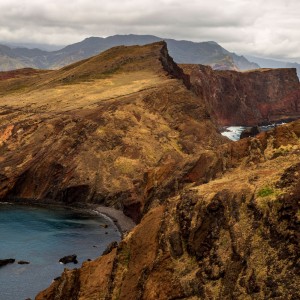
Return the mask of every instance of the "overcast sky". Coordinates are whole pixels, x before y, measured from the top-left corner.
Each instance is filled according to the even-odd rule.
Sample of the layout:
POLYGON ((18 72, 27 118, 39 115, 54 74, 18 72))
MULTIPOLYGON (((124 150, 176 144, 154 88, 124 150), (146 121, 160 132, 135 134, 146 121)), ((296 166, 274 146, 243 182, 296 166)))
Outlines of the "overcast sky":
POLYGON ((228 50, 241 54, 251 54, 276 58, 294 58, 299 62, 300 54, 300 0, 167 0, 50 0, 0 0, 0 42, 23 42, 49 44, 64 45, 80 41, 89 36, 107 36, 117 34, 150 34, 168 38, 181 39, 196 41, 216 41, 228 50))

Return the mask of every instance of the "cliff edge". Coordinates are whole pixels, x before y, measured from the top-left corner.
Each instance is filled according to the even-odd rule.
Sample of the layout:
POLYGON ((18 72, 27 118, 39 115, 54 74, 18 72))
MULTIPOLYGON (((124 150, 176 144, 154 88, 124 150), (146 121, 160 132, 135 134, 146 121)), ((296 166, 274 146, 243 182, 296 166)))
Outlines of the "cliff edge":
POLYGON ((189 89, 189 77, 176 65, 168 54, 165 42, 161 42, 145 46, 115 47, 94 57, 71 65, 56 71, 0 81, 1 93, 0 115, 1 133, 0 139, 1 167, 0 195, 1 199, 25 199, 40 202, 55 201, 70 205, 94 203, 112 206, 122 210, 136 221, 142 216, 147 196, 145 188, 152 173, 160 174, 154 179, 157 185, 174 172, 182 172, 181 168, 187 161, 194 160, 194 155, 199 149, 214 147, 226 141, 219 134, 216 127, 207 116, 205 104, 189 89))
POLYGON ((4 76, 0 83, 0 197, 2 201, 24 199, 30 202, 44 203, 57 201, 66 205, 97 203, 120 209, 139 224, 118 244, 108 248, 104 255, 93 261, 84 263, 81 268, 65 271, 49 288, 39 294, 35 299, 133 299, 268 299, 299 299, 299 262, 300 120, 233 144, 220 135, 214 121, 224 124, 233 116, 244 118, 243 112, 249 113, 248 119, 257 122, 262 119, 260 111, 251 115, 253 108, 249 103, 271 105, 264 109, 281 109, 276 99, 285 99, 286 110, 297 97, 298 81, 294 79, 294 70, 258 71, 250 73, 222 72, 214 73, 210 68, 198 66, 190 68, 177 66, 168 54, 165 42, 143 46, 115 47, 101 54, 55 71, 37 72, 15 76, 4 76), (244 95, 250 96, 244 102, 239 100, 244 95))
POLYGON ((299 80, 297 76, 296 69, 259 69, 245 72, 227 71, 216 71, 207 66, 195 65, 181 65, 186 73, 190 75, 191 84, 196 94, 204 100, 211 115, 220 126, 253 126, 261 124, 268 124, 285 120, 294 120, 300 118, 300 87, 299 80))
POLYGON ((154 197, 148 211, 137 226, 133 230, 115 249, 92 262, 85 262, 79 270, 65 270, 60 279, 54 282, 49 288, 38 295, 35 299, 124 299, 128 300, 143 299, 151 300, 190 299, 298 299, 300 295, 299 286, 299 246, 300 138, 300 121, 278 127, 271 132, 263 133, 254 138, 245 139, 238 142, 222 145, 216 150, 203 153, 199 160, 180 181, 190 183, 173 196, 154 197), (203 181, 205 174, 218 175, 213 179, 203 181))

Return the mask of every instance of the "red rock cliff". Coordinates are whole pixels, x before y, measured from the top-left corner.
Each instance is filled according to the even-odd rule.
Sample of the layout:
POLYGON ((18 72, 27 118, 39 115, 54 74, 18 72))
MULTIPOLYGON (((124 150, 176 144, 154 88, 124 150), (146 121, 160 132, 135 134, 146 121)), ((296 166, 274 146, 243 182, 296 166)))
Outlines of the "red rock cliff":
POLYGON ((151 193, 151 182, 158 184, 162 181, 166 181, 168 174, 174 173, 187 160, 193 160, 197 151, 202 148, 213 147, 225 141, 219 134, 215 125, 208 119, 205 105, 193 92, 189 91, 189 77, 176 65, 168 54, 165 42, 161 42, 145 46, 116 47, 91 58, 57 70, 36 75, 0 80, 0 198, 23 199, 38 201, 60 201, 66 204, 93 202, 122 208, 127 215, 137 221, 140 217, 145 204, 147 193, 151 193))
POLYGON ((225 71, 214 71, 209 66, 196 65, 192 66, 185 65, 184 68, 186 72, 190 74, 190 79, 195 91, 200 97, 204 99, 210 111, 212 117, 216 120, 219 125, 240 125, 251 126, 263 123, 278 121, 286 119, 296 119, 300 117, 300 87, 298 78, 295 69, 261 69, 247 72, 225 71))
POLYGON ((172 196, 166 193, 164 198, 152 199, 152 204, 138 226, 111 252, 91 262, 85 262, 80 269, 66 270, 48 289, 37 295, 36 300, 84 300, 99 299, 112 300, 116 299, 125 300, 216 299, 220 300, 245 299, 300 299, 299 282, 299 233, 300 151, 300 120, 284 126, 279 126, 272 131, 260 133, 257 137, 223 145, 212 151, 204 151, 196 164, 191 164, 190 172, 185 173, 191 183, 172 196), (202 164, 204 155, 208 163, 202 164), (189 185, 194 181, 194 186, 189 185))

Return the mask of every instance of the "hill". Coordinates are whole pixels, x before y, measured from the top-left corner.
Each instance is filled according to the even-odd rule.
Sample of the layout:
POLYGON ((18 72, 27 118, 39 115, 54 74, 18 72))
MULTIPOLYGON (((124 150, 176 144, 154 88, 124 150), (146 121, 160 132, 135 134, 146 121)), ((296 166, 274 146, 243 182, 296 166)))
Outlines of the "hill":
POLYGON ((160 177, 158 173, 147 178, 150 197, 147 211, 139 224, 117 246, 109 247, 104 255, 91 262, 84 262, 81 268, 72 270, 65 269, 61 277, 54 281, 49 288, 39 294, 36 300, 67 299, 120 299, 125 300, 145 299, 149 300, 190 299, 244 299, 299 298, 299 217, 300 125, 299 121, 288 126, 278 127, 272 132, 260 134, 257 138, 248 139, 225 145, 201 154, 197 163, 182 178, 171 175, 178 188, 185 181, 185 186, 170 196, 168 182, 158 194, 154 180, 160 177))
POLYGON ((224 140, 218 133, 216 127, 207 117, 205 105, 190 91, 188 78, 169 56, 165 43, 159 42, 148 46, 115 47, 89 59, 72 64, 59 70, 22 77, 12 78, 0 81, 1 94, 0 117, 2 129, 1 142, 1 168, 6 171, 1 176, 0 193, 1 197, 59 201, 70 204, 86 202, 104 203, 124 209, 135 219, 139 218, 144 206, 142 186, 148 169, 161 165, 168 172, 175 172, 178 167, 189 160, 194 160, 193 153, 205 145, 213 147, 224 140), (48 176, 43 176, 46 169, 48 176), (203 135, 207 129, 210 133, 203 135))
MULTIPOLYGON (((19 201, 42 204, 59 203, 68 206, 92 207, 102 205, 118 208, 138 224, 117 244, 110 245, 104 255, 93 261, 84 262, 82 267, 71 270, 65 269, 61 277, 55 279, 50 287, 38 295, 35 299, 127 299, 242 299, 299 298, 299 225, 300 121, 295 122, 235 143, 221 136, 207 106, 208 100, 201 91, 214 94, 216 87, 231 90, 246 87, 237 85, 239 74, 226 73, 224 81, 220 80, 211 68, 207 72, 209 85, 190 75, 188 67, 180 68, 170 56, 165 41, 143 46, 117 46, 93 57, 53 71, 23 70, 2 75, 0 82, 0 201, 19 201)), ((294 81, 294 71, 278 70, 272 76, 294 81)), ((254 80, 259 90, 265 88, 264 72, 255 72, 254 80)), ((284 90, 286 81, 276 80, 284 90)))
MULTIPOLYGON (((162 38, 149 35, 116 35, 105 38, 95 37, 91 37, 77 43, 67 46, 60 50, 49 52, 37 49, 17 48, 11 48, 4 46, 0 46, 0 71, 8 70, 27 67, 42 69, 56 69, 77 61, 88 58, 115 46, 124 45, 143 45, 163 40, 162 38)), ((210 65, 216 69, 228 69, 239 70, 254 69, 260 67, 256 64, 250 63, 245 57, 237 55, 226 50, 214 42, 206 42, 196 43, 188 41, 179 41, 171 39, 164 39, 168 46, 171 55, 177 63, 184 63, 205 64, 210 65)))

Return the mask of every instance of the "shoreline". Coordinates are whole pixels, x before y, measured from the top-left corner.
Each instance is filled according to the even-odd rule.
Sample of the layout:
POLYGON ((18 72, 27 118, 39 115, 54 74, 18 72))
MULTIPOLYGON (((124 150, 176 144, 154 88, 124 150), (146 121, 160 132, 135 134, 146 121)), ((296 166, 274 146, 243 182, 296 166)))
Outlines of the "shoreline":
POLYGON ((93 203, 85 204, 79 203, 76 205, 66 205, 65 203, 48 200, 41 202, 34 199, 24 199, 19 198, 15 199, 0 199, 0 204, 17 205, 21 205, 36 206, 46 208, 59 208, 70 209, 78 211, 84 213, 92 215, 101 215, 105 217, 110 219, 116 226, 120 233, 122 238, 130 231, 136 226, 132 219, 128 217, 120 210, 110 207, 104 206, 97 204, 93 203))
POLYGON ((116 226, 117 226, 121 234, 122 238, 136 226, 136 225, 131 218, 127 217, 121 210, 118 210, 114 208, 103 206, 99 206, 99 205, 91 209, 95 212, 105 216, 112 220, 116 226))

